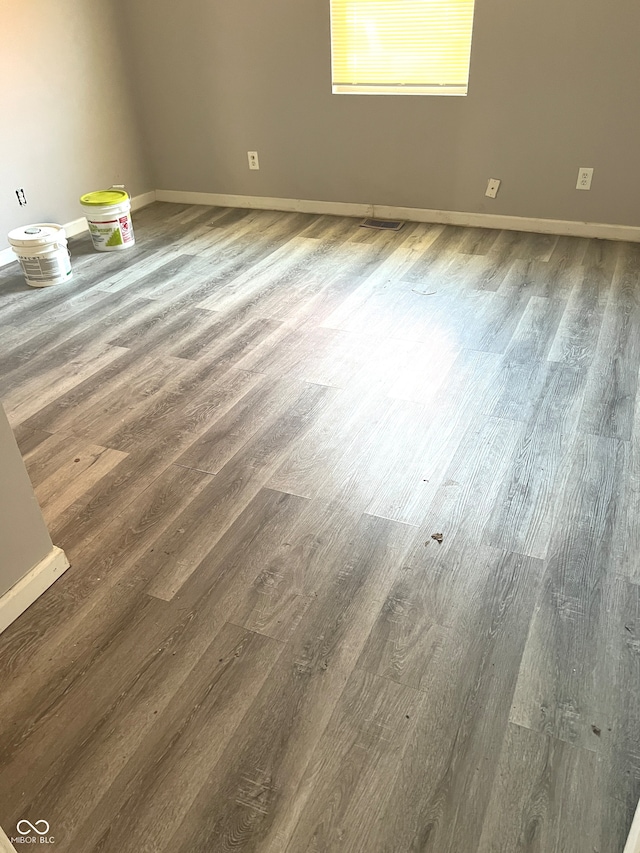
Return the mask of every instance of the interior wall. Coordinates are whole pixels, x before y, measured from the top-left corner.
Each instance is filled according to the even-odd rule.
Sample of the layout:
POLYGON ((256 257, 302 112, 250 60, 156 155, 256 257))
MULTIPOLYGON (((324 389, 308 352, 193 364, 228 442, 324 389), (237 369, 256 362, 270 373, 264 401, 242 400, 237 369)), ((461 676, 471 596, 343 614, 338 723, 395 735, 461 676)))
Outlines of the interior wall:
POLYGON ((53 546, 30 482, 19 450, 4 411, 0 405, 0 597, 52 551, 53 546))
POLYGON ((115 19, 121 11, 114 2, 87 2, 83 0, 2 0, 0 11, 0 113, 2 120, 0 139, 0 249, 7 247, 6 233, 21 225, 44 221, 69 222, 83 215, 78 199, 82 193, 123 182, 133 195, 155 188, 143 151, 138 117, 133 102, 115 19), (28 205, 20 208, 14 191, 20 187, 25 189, 28 205))
POLYGON ((632 225, 640 225, 638 147, 640 115, 638 108, 640 5, 634 0, 608 4, 595 0, 527 0, 477 0, 468 97, 331 95, 329 0, 234 0, 230 2, 154 0, 115 1, 128 45, 138 97, 138 108, 144 119, 157 188, 166 189, 369 203, 632 225), (575 190, 579 166, 596 168, 591 192, 575 190), (483 196, 489 176, 503 181, 497 200, 483 196), (246 151, 258 150, 261 170, 249 172, 246 151))

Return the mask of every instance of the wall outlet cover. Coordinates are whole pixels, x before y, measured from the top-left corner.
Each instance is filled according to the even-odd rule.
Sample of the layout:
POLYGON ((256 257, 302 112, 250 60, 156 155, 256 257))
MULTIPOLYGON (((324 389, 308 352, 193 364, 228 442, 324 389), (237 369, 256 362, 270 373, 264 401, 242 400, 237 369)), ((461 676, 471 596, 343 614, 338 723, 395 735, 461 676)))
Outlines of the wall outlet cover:
POLYGON ((494 179, 489 179, 485 195, 490 198, 496 198, 501 183, 501 179, 494 179))
POLYGON ((579 167, 578 180, 577 179, 576 189, 581 190, 590 190, 591 187, 594 169, 590 167, 579 167))

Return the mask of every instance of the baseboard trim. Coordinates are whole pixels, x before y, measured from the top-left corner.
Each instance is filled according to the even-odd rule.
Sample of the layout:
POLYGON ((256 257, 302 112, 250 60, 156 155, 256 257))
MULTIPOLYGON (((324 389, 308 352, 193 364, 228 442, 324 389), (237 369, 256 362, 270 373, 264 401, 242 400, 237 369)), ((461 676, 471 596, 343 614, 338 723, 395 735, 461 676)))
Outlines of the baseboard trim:
POLYGON ((520 231, 563 236, 572 236, 634 242, 640 242, 640 227, 574 221, 558 220, 502 215, 415 209, 380 205, 376 205, 374 216, 381 218, 405 219, 412 221, 520 231))
MULTIPOLYGON (((88 231, 87 219, 83 216, 64 224, 67 237, 73 237, 88 231)), ((156 190, 141 194, 131 197, 131 210, 135 211, 151 204, 156 201, 156 190)), ((16 257, 11 247, 0 250, 0 267, 16 261, 16 257)))
POLYGON ((200 205, 273 210, 322 214, 331 214, 349 216, 373 216, 373 205, 355 203, 319 201, 270 197, 261 197, 225 194, 166 190, 156 190, 156 201, 200 205))
POLYGON ((4 266, 17 259, 11 247, 1 250, 0 251, 0 267, 4 266))
POLYGON ((131 198, 131 209, 135 211, 144 207, 148 206, 156 201, 156 190, 140 194, 131 198))
POLYGON ((636 242, 640 242, 640 227, 608 224, 535 218, 493 214, 413 208, 387 205, 318 201, 295 199, 167 190, 156 190, 156 200, 175 203, 233 207, 354 216, 371 216, 419 222, 522 231, 538 233, 636 242))
POLYGON ((640 853, 640 804, 636 811, 624 849, 623 853, 640 853))
POLYGON ((0 598, 0 634, 17 618, 50 586, 68 569, 70 564, 62 550, 54 546, 51 552, 0 598))
MULTIPOLYGON (((546 219, 505 215, 415 208, 386 205, 283 198, 168 190, 155 190, 132 197, 132 210, 134 211, 158 201, 174 203, 272 210, 361 217, 376 217, 428 223, 499 229, 634 242, 640 242, 640 227, 587 222, 546 219)), ((68 236, 72 237, 87 231, 86 219, 81 217, 64 225, 68 236)), ((11 248, 0 250, 0 267, 16 260, 11 248)))
POLYGON ((0 826, 0 853, 16 853, 16 848, 12 845, 10 840, 0 826))
POLYGON ((64 224, 64 226, 67 237, 73 237, 88 230, 88 226, 86 218, 83 216, 64 224))

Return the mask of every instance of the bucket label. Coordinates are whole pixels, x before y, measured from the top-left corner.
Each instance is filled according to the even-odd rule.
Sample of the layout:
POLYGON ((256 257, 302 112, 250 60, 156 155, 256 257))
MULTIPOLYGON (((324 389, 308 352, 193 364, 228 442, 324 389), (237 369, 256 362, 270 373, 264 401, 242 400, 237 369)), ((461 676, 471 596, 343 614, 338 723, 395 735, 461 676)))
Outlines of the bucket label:
POLYGON ((105 244, 105 246, 110 247, 114 247, 118 246, 123 245, 123 240, 120 228, 116 227, 112 232, 105 244))
POLYGON ((134 237, 131 225, 131 219, 127 214, 117 219, 105 221, 94 221, 88 220, 88 224, 92 239, 95 248, 105 250, 118 248, 134 242, 134 237))
POLYGON ((57 252, 47 256, 43 256, 29 257, 19 256, 20 263, 25 277, 28 281, 39 282, 47 282, 60 279, 71 275, 71 267, 68 254, 66 250, 63 252, 57 252))
POLYGON ((128 215, 119 218, 121 235, 124 243, 131 242, 133 236, 131 232, 130 224, 130 219, 128 215))

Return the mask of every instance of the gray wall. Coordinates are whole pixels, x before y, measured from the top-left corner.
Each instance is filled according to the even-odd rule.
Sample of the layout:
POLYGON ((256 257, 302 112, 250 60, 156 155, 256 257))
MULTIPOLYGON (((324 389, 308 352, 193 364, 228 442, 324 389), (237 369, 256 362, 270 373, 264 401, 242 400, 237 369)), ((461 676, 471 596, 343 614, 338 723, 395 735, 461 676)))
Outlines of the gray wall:
POLYGON ((640 48, 640 4, 635 0, 478 0, 468 98, 368 96, 331 96, 330 87, 329 0, 115 0, 129 49, 140 112, 144 117, 156 188, 370 203, 640 225, 640 48), (575 191, 578 166, 595 167, 592 192, 575 191), (504 181, 497 201, 484 198, 484 190, 490 175, 504 181), (249 172, 245 155, 250 148, 259 151, 261 171, 249 172))
POLYGON ((0 405, 0 597, 51 552, 53 546, 13 434, 3 409, 0 405))
POLYGON ((0 135, 0 250, 7 245, 5 238, 9 229, 39 221, 67 222, 83 215, 78 200, 81 193, 123 182, 134 195, 154 188, 145 161, 116 26, 116 16, 130 7, 115 2, 76 0, 2 0, 0 7, 0 114, 3 120, 0 135), (25 189, 29 205, 20 209, 14 193, 19 186, 25 189))

